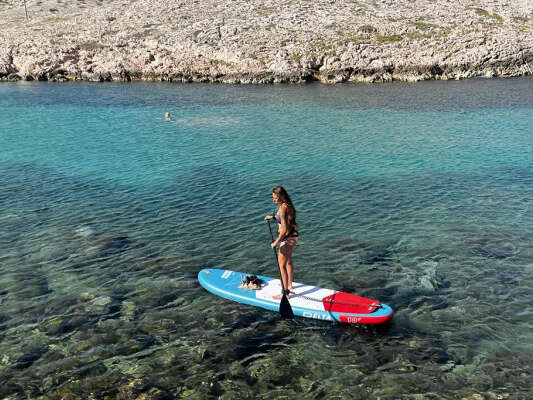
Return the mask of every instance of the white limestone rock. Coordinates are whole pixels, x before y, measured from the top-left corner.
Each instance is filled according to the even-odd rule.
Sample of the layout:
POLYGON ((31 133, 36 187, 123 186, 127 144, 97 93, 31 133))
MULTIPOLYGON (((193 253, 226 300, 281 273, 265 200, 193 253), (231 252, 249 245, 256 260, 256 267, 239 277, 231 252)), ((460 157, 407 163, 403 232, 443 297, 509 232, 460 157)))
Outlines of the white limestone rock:
POLYGON ((0 35, 0 80, 25 79, 32 80, 147 80, 202 81, 243 83, 301 82, 314 79, 330 83, 345 81, 379 82, 392 80, 413 81, 428 79, 460 79, 478 76, 514 76, 531 74, 533 67, 533 3, 526 1, 479 0, 475 5, 465 1, 456 2, 452 8, 448 0, 388 0, 374 1, 328 0, 281 2, 277 0, 207 0, 200 3, 189 0, 138 0, 131 2, 86 0, 85 4, 72 0, 67 0, 59 5, 53 0, 29 3, 29 21, 25 19, 23 8, 14 0, 0 1, 0 20, 4 21, 0 35))

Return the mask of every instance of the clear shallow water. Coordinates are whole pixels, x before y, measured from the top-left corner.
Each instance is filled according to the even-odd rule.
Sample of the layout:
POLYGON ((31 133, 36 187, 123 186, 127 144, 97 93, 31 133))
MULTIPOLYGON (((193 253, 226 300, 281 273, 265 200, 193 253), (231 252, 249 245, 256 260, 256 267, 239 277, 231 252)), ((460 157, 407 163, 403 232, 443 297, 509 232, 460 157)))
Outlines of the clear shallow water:
POLYGON ((237 398, 274 399, 288 397, 377 399, 416 398, 527 398, 533 386, 532 208, 533 200, 533 79, 519 79, 374 85, 238 86, 147 84, 0 84, 0 380, 1 398, 136 398, 237 398), (385 301, 397 311, 392 325, 380 329, 334 325, 306 320, 280 321, 276 314, 222 300, 201 289, 195 278, 200 268, 210 266, 271 275, 276 274, 263 215, 274 210, 269 191, 276 183, 286 185, 297 207, 303 237, 295 251, 296 280, 350 291, 385 301), (169 110, 175 121, 165 123, 161 117, 169 110))

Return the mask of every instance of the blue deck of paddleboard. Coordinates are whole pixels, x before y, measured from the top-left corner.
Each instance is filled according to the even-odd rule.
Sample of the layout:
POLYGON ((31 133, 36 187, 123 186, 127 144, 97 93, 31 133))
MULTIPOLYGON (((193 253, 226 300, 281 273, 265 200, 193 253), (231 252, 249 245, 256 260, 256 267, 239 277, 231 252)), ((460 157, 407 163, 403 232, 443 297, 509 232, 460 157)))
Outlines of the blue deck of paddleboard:
MULTIPOLYGON (((261 307, 265 309, 277 312, 279 311, 279 300, 271 300, 256 298, 256 290, 247 290, 238 288, 245 276, 250 274, 227 270, 209 268, 200 270, 198 277, 199 283, 207 290, 221 297, 241 303, 261 307)), ((323 311, 315 309, 302 307, 292 304, 291 305, 294 315, 304 317, 323 320, 340 322, 339 316, 362 317, 372 317, 376 318, 390 316, 393 311, 388 305, 381 303, 381 307, 371 313, 363 314, 358 314, 354 313, 323 311)), ((266 282, 272 281, 273 278, 257 275, 261 279, 266 282)))

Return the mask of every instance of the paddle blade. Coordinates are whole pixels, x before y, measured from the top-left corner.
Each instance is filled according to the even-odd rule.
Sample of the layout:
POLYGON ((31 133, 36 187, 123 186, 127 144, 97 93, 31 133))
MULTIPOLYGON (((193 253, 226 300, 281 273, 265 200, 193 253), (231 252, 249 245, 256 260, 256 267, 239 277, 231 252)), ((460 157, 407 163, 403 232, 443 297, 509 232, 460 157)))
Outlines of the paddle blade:
POLYGON ((291 319, 295 318, 293 313, 292 308, 286 296, 287 295, 283 295, 280 302, 280 306, 279 311, 281 315, 282 318, 287 319, 291 319))

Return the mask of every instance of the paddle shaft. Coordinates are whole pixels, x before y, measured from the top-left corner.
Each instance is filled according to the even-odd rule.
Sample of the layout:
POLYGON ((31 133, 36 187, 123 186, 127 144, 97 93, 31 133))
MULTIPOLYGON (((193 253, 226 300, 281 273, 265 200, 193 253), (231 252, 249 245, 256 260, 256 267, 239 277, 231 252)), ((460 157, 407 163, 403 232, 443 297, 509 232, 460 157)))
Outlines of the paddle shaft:
MULTIPOLYGON (((279 264, 278 255, 276 249, 276 247, 274 247, 272 248, 275 256, 276 263, 280 272, 280 275, 282 275, 282 273, 281 268, 279 264)), ((270 222, 271 221, 267 220, 268 225, 272 241, 273 242, 274 242, 274 238, 270 223, 270 222)), ((283 279, 281 279, 281 281, 282 289, 285 290, 283 279)))

